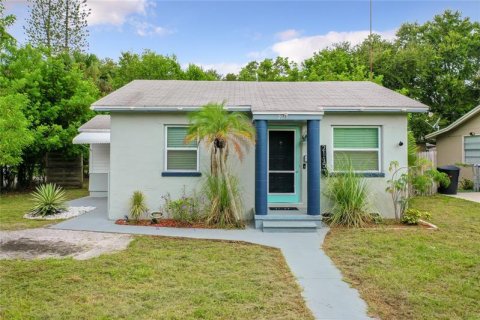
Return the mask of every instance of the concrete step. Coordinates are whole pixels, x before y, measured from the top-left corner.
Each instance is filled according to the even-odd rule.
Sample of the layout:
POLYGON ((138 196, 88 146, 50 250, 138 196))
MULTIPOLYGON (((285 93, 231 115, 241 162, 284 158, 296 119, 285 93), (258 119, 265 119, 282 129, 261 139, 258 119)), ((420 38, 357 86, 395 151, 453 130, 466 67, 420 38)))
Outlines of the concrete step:
POLYGON ((317 225, 315 222, 303 221, 263 221, 263 225, 262 228, 263 232, 317 232, 317 225))

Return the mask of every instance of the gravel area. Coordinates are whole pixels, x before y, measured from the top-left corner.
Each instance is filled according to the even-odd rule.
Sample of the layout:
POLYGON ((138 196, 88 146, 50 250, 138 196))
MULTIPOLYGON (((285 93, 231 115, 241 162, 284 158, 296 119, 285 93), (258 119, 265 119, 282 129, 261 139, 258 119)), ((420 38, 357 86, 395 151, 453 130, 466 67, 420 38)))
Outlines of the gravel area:
POLYGON ((86 206, 88 207, 69 207, 67 210, 54 215, 40 216, 36 216, 29 213, 25 214, 24 218, 28 219, 37 220, 51 220, 66 219, 78 216, 96 209, 96 207, 86 206))
POLYGON ((99 256, 103 254, 125 250, 132 239, 132 236, 124 234, 103 233, 95 232, 60 230, 41 228, 36 229, 32 229, 13 231, 0 231, 0 259, 31 259, 62 258, 71 257, 78 260, 84 260, 99 256))

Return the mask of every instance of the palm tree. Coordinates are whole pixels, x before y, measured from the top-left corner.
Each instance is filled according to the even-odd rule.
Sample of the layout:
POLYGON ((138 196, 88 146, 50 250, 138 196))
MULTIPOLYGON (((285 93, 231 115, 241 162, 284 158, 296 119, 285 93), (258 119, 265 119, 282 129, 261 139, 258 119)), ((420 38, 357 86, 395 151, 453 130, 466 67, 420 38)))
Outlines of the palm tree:
POLYGON ((238 211, 237 200, 234 194, 227 166, 227 162, 228 156, 231 150, 242 160, 248 147, 255 142, 255 129, 250 120, 245 114, 237 112, 228 112, 224 107, 224 103, 209 103, 201 108, 200 110, 189 114, 190 125, 186 138, 186 142, 197 141, 202 141, 209 148, 211 161, 211 175, 215 178, 219 178, 224 179, 228 191, 230 208, 234 215, 238 222, 240 216, 238 211))

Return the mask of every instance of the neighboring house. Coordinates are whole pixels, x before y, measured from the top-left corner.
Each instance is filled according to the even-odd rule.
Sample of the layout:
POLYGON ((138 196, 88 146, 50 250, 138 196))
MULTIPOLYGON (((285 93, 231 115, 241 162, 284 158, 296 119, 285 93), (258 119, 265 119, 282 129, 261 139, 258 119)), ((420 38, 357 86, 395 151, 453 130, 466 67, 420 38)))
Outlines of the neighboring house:
POLYGON ((272 208, 285 207, 297 208, 296 217, 319 221, 319 214, 329 210, 330 206, 321 192, 324 182, 320 172, 325 168, 337 172, 342 157, 349 156, 356 170, 369 178, 373 209, 387 217, 394 217, 391 196, 385 192, 386 182, 391 176, 387 169, 391 161, 398 161, 400 166, 407 167, 407 115, 411 112, 427 112, 428 106, 371 82, 257 82, 136 80, 92 104, 93 110, 111 113, 109 166, 104 162, 108 159, 107 144, 108 121, 105 116, 96 117, 83 126, 74 142, 91 144, 91 174, 101 175, 90 185, 92 196, 105 187, 97 179, 103 181, 108 176, 109 219, 116 219, 128 214, 130 197, 135 190, 144 191, 150 210, 158 210, 162 204, 162 195, 170 193, 173 199, 180 197, 185 187, 188 193, 200 187, 202 173, 210 168, 208 152, 204 145, 183 144, 188 124, 187 114, 210 102, 224 102, 228 110, 248 113, 257 130, 257 142, 242 162, 230 157, 230 166, 239 177, 243 192, 244 218, 249 220, 254 214, 257 222, 274 217, 272 208))
MULTIPOLYGON (((432 139, 436 140, 437 162, 437 166, 463 164, 480 164, 480 105, 479 105, 463 116, 445 128, 437 131, 430 134, 426 135, 426 139, 432 139)), ((473 179, 473 170, 469 167, 460 167, 460 179, 464 178, 473 179)))

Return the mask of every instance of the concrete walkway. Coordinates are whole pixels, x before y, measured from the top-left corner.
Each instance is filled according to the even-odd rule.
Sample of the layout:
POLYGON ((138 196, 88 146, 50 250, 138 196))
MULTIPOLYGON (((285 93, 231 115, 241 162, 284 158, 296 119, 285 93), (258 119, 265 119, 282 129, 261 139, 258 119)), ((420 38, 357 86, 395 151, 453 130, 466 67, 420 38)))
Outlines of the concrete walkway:
POLYGON ((105 198, 94 198, 86 197, 69 202, 73 206, 79 206, 83 205, 96 206, 95 210, 78 217, 62 222, 50 228, 58 229, 92 231, 178 237, 206 239, 217 239, 243 241, 279 248, 282 252, 292 272, 303 289, 303 297, 317 319, 367 319, 367 307, 365 303, 359 296, 358 292, 342 280, 342 276, 340 272, 321 248, 323 241, 328 229, 326 228, 319 229, 317 233, 264 233, 251 227, 244 230, 222 230, 200 229, 166 228, 158 228, 142 226, 125 226, 117 225, 107 219, 107 207, 105 198))
POLYGON ((475 202, 480 203, 480 192, 459 192, 455 195, 451 195, 449 196, 453 197, 466 200, 475 202))

